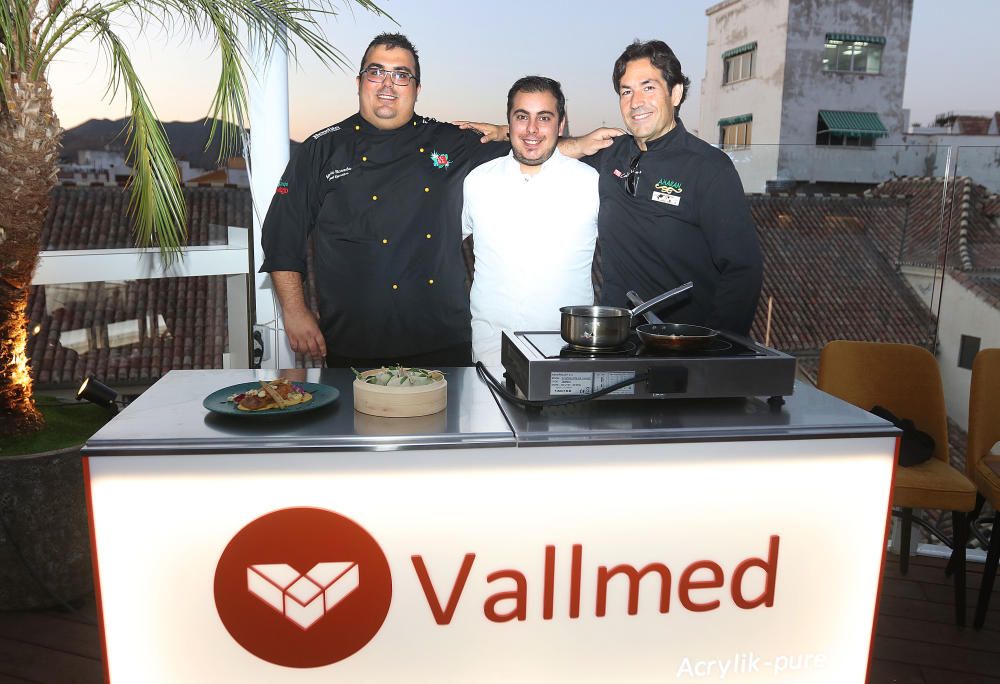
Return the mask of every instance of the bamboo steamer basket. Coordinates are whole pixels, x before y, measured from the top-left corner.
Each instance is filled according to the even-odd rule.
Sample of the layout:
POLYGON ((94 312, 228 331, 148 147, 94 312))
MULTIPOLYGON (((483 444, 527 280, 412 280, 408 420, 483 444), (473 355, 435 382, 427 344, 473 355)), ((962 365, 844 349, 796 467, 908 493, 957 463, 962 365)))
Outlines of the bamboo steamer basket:
POLYGON ((370 415, 357 411, 353 412, 355 432, 359 435, 385 437, 391 436, 424 435, 438 434, 444 432, 447 427, 447 412, 442 410, 430 415, 407 417, 389 417, 370 415))
POLYGON ((387 417, 410 417, 430 415, 444 410, 447 404, 447 382, 439 371, 432 372, 436 380, 430 384, 417 386, 386 386, 367 383, 360 379, 380 373, 384 369, 373 369, 361 373, 361 378, 356 378, 353 384, 354 406, 356 411, 369 415, 387 417))

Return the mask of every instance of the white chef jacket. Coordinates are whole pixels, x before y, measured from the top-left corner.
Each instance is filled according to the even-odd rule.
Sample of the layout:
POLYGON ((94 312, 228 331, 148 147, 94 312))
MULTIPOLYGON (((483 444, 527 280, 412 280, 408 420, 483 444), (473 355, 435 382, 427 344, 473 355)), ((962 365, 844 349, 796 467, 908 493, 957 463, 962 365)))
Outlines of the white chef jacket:
POLYGON ((560 154, 558 148, 535 175, 524 175, 512 154, 480 165, 469 174, 464 183, 463 238, 474 235, 475 268, 471 296, 473 358, 493 368, 500 368, 501 330, 522 331, 554 331, 560 328, 560 306, 593 304, 591 269, 596 240, 599 203, 597 172, 589 166, 560 154))

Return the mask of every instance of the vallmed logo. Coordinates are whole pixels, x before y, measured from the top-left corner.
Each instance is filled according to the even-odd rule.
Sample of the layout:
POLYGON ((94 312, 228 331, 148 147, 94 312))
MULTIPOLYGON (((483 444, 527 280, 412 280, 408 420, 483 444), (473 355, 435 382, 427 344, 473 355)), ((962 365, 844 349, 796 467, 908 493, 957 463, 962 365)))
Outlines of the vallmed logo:
POLYGON ((254 520, 236 534, 223 551, 216 569, 214 587, 216 608, 226 630, 245 650, 266 661, 288 667, 308 668, 328 665, 349 657, 365 646, 382 627, 391 602, 392 584, 389 566, 383 551, 371 535, 355 522, 332 511, 315 508, 292 508, 275 511, 254 520))
POLYGON ((356 562, 328 562, 317 564, 305 574, 300 574, 288 564, 274 564, 256 565, 247 569, 247 586, 248 590, 304 630, 309 628, 357 588, 359 584, 359 568, 356 562))

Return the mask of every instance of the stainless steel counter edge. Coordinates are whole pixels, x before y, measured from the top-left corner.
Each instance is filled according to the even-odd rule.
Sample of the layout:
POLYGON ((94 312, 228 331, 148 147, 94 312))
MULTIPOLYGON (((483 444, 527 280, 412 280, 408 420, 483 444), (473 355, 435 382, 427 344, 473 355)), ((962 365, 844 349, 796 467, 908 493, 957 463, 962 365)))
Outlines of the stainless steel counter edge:
POLYGON ((513 430, 518 446, 537 446, 724 441, 753 441, 869 437, 893 437, 901 433, 891 423, 797 380, 793 392, 782 405, 773 405, 764 397, 713 399, 604 400, 538 409, 524 409, 497 395, 497 401, 513 430))
POLYGON ((269 453, 287 451, 322 451, 327 452, 350 451, 399 451, 425 449, 474 447, 480 448, 517 446, 512 432, 458 439, 450 439, 446 436, 404 436, 399 439, 380 437, 339 437, 294 440, 260 440, 248 441, 244 439, 176 439, 166 446, 163 440, 130 440, 126 442, 117 441, 91 440, 82 448, 82 455, 90 457, 132 455, 184 455, 214 453, 269 453))
POLYGON ((892 425, 885 429, 867 429, 862 426, 829 429, 803 430, 771 430, 749 431, 744 428, 731 430, 715 429, 656 431, 647 432, 633 431, 626 436, 619 431, 597 432, 584 437, 577 434, 550 433, 545 435, 528 434, 517 437, 517 446, 524 447, 580 445, 609 445, 651 443, 678 443, 794 440, 855 438, 894 437, 902 433, 892 425))

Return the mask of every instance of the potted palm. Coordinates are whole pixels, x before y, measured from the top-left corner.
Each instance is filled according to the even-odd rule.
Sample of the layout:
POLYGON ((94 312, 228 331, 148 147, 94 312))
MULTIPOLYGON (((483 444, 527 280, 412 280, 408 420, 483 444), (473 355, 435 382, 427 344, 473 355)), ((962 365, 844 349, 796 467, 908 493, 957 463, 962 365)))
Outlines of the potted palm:
MULTIPOLYGON (((233 153, 247 124, 246 58, 252 43, 267 49, 305 47, 327 65, 344 65, 344 57, 325 37, 318 23, 325 15, 337 14, 334 6, 323 0, 313 3, 284 0, 115 0, 97 3, 62 0, 6 0, 0 3, 0 266, 0 513, 15 498, 9 491, 16 470, 25 470, 44 481, 60 477, 39 464, 28 467, 24 456, 5 458, 2 440, 40 430, 45 422, 35 402, 26 354, 26 313, 29 289, 40 249, 39 241, 49 203, 50 192, 57 179, 61 130, 47 76, 52 61, 75 42, 84 41, 100 45, 109 58, 108 93, 125 92, 131 112, 124 133, 129 145, 128 162, 134 172, 127 187, 137 246, 158 246, 169 262, 186 242, 186 214, 179 176, 166 136, 129 55, 129 49, 115 29, 115 17, 124 13, 142 25, 156 25, 213 40, 221 61, 219 80, 208 114, 213 124, 209 139, 221 141, 220 159, 233 153)), ((369 0, 343 0, 378 14, 384 13, 369 0)), ((0 547, 18 535, 17 531, 0 527, 0 547)), ((58 498, 62 495, 41 487, 41 496, 58 498)), ((82 491, 78 479, 73 490, 82 491)))

